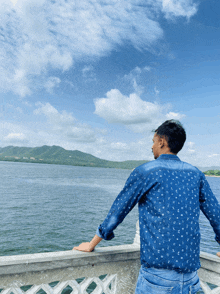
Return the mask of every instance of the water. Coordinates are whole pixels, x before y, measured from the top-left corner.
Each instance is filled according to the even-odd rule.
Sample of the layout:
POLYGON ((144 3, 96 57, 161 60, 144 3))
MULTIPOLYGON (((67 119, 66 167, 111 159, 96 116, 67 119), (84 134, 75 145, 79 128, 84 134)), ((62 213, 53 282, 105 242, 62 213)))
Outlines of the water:
MULTIPOLYGON (((123 187, 125 181, 129 175, 131 171, 124 170, 54 165, 19 163, 0 162, 1 178, 0 182, 1 200, 0 212, 1 218, 0 234, 1 238, 0 247, 0 255, 9 255, 56 251, 69 250, 82 242, 89 241, 94 235, 98 226, 104 219, 114 199, 123 187)), ((128 243, 132 243, 135 235, 135 223, 138 218, 138 213, 136 208, 128 217, 123 225, 116 230, 116 236, 122 236, 116 238, 111 241, 102 241, 100 245, 105 246, 128 243)))
MULTIPOLYGON (((1 223, 0 230, 0 255, 10 255, 69 250, 76 246, 82 242, 90 241, 94 235, 98 226, 104 219, 109 209, 115 198, 122 188, 131 171, 127 170, 81 167, 54 165, 24 163, 0 162, 1 177, 0 182, 1 205, 0 206, 1 223)), ((138 218, 138 211, 136 206, 131 213, 126 217, 124 221, 115 231, 116 237, 110 241, 102 241, 98 246, 107 246, 133 243, 136 229, 135 225, 138 218)), ((220 251, 220 247, 214 239, 214 234, 209 224, 201 213, 201 231, 202 235, 201 244, 201 250, 215 254, 220 251)), ((220 178, 215 178, 207 177, 208 180, 216 197, 220 200, 220 178)))

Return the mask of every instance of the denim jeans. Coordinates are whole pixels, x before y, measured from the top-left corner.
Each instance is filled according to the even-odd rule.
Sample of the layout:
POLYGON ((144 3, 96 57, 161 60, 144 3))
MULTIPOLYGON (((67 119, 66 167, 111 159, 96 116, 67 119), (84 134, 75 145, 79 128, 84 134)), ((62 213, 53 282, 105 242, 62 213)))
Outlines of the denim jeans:
POLYGON ((142 266, 140 270, 136 288, 135 294, 169 294, 167 293, 174 294, 195 294, 200 289, 200 285, 199 278, 197 272, 189 273, 179 273, 173 270, 160 269, 152 268, 145 268, 142 266))

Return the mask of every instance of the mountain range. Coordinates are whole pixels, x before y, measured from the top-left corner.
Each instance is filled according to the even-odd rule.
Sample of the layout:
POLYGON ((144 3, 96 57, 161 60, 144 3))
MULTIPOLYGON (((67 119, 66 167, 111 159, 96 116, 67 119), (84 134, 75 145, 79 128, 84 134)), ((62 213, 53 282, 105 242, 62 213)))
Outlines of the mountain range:
POLYGON ((148 161, 146 160, 138 160, 140 161, 133 160, 123 161, 121 162, 104 160, 96 157, 90 154, 82 152, 77 150, 71 151, 58 146, 48 146, 44 145, 46 146, 30 148, 32 147, 21 147, 9 146, 2 148, 0 146, 0 161, 26 162, 36 163, 57 164, 79 166, 101 167, 110 168, 132 169, 148 161))

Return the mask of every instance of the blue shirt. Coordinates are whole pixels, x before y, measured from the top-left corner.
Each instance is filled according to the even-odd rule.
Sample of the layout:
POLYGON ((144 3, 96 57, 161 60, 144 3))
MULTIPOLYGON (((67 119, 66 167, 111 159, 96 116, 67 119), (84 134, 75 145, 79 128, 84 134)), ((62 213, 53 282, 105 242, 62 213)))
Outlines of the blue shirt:
POLYGON ((131 174, 124 187, 115 200, 107 216, 104 221, 98 228, 96 234, 100 237, 106 240, 111 240, 114 236, 113 230, 122 222, 125 217, 138 202, 139 209, 140 240, 141 260, 141 264, 147 268, 151 267, 175 270, 183 273, 196 271, 200 266, 200 239, 199 216, 201 209, 210 222, 216 235, 216 241, 220 242, 220 206, 217 200, 213 194, 207 181, 203 173, 193 166, 180 160, 177 156, 168 154, 162 154, 159 158, 151 162, 146 163, 136 168, 131 174))

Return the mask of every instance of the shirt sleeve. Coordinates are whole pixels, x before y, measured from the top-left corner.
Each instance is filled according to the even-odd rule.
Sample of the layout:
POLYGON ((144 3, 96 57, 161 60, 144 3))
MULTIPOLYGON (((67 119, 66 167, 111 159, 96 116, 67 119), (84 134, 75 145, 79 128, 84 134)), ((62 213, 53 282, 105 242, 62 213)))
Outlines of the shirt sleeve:
POLYGON ((200 208, 201 210, 209 221, 216 235, 215 240, 220 243, 220 205, 218 201, 214 195, 209 185, 209 184, 204 175, 202 175, 202 178, 200 188, 200 208))
POLYGON ((143 179, 141 175, 140 175, 138 171, 134 170, 131 174, 126 183, 123 189, 119 194, 113 203, 105 219, 101 225, 97 228, 96 234, 100 237, 106 240, 111 240, 114 236, 113 230, 122 222, 126 215, 130 212, 140 199, 143 195, 143 179))

